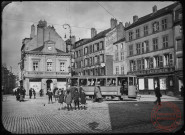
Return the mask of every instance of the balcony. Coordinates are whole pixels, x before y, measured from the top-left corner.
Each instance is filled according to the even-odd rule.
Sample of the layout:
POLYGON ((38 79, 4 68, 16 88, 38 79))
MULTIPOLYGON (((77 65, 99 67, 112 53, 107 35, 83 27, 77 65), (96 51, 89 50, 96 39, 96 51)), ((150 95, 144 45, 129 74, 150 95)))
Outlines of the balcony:
POLYGON ((59 78, 67 76, 70 76, 70 73, 68 72, 51 72, 47 71, 49 72, 45 71, 41 72, 43 71, 26 71, 24 75, 26 77, 41 78, 59 78))
POLYGON ((154 74, 167 73, 174 72, 175 70, 175 68, 173 67, 166 67, 166 68, 152 69, 146 70, 134 71, 128 72, 129 76, 130 74, 141 75, 145 75, 154 74))

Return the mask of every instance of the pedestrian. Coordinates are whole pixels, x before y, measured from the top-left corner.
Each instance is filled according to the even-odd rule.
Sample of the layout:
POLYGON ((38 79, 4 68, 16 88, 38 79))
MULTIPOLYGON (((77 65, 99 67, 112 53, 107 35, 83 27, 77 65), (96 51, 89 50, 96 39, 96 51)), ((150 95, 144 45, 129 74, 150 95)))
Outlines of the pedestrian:
POLYGON ((60 105, 58 109, 59 110, 60 110, 60 106, 62 111, 63 108, 64 109, 63 105, 64 99, 64 95, 65 97, 64 93, 64 89, 59 89, 59 97, 58 102, 60 105), (62 105, 62 108, 61 106, 62 105))
POLYGON ((19 101, 22 102, 20 101, 24 101, 24 91, 22 86, 21 85, 20 92, 20 97, 19 101))
POLYGON ((20 97, 20 87, 17 88, 16 96, 16 100, 19 101, 20 97))
POLYGON ((181 97, 185 96, 184 95, 184 88, 182 84, 181 89, 181 97))
POLYGON ((32 88, 33 92, 32 90, 34 97, 35 100, 36 98, 36 91, 33 89, 32 88))
POLYGON ((54 92, 55 101, 57 101, 59 96, 59 89, 57 88, 55 88, 55 94, 54 92))
POLYGON ((159 88, 158 84, 156 84, 155 93, 155 94, 157 98, 155 102, 153 103, 157 104, 158 102, 158 105, 161 105, 161 99, 160 99, 162 96, 160 92, 160 88, 159 88))
POLYGON ((74 94, 74 103, 75 107, 74 105, 76 111, 76 106, 78 106, 78 111, 80 109, 79 105, 79 101, 80 95, 77 88, 76 87, 74 94))
POLYGON ((40 97, 44 96, 43 95, 43 90, 41 88, 39 92, 40 93, 40 97))
POLYGON ((69 107, 70 105, 72 111, 72 105, 71 107, 72 100, 71 93, 69 89, 68 88, 66 95, 65 94, 65 99, 67 106, 68 112, 70 110, 69 107))
POLYGON ((49 88, 47 92, 48 97, 49 101, 48 99, 48 104, 50 104, 50 100, 52 104, 53 102, 52 103, 52 99, 53 91, 52 93, 51 88, 49 88))
POLYGON ((81 109, 85 108, 83 109, 86 110, 86 105, 85 107, 86 101, 86 95, 84 90, 81 86, 81 91, 80 100, 82 107, 81 105, 81 109))
POLYGON ((31 100, 32 97, 32 88, 30 88, 29 91, 29 96, 31 100))
POLYGON ((26 91, 23 86, 23 97, 25 100, 26 91))
POLYGON ((99 84, 96 84, 95 88, 94 86, 94 92, 95 98, 94 102, 101 102, 102 100, 101 88, 100 88, 99 84))

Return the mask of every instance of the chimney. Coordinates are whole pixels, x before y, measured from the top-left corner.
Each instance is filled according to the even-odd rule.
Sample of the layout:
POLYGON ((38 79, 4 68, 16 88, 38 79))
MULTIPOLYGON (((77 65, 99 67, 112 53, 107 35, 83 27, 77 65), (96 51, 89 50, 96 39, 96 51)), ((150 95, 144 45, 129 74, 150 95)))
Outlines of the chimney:
POLYGON ((97 32, 95 28, 91 28, 91 37, 92 39, 95 35, 96 37, 97 32))
POLYGON ((133 17, 133 22, 134 24, 137 20, 138 22, 138 16, 136 15, 134 16, 133 17))
POLYGON ((157 6, 155 6, 157 5, 153 6, 153 13, 157 12, 157 6))
POLYGON ((34 24, 32 25, 31 26, 31 31, 30 38, 33 38, 35 35, 35 28, 34 24))
POLYGON ((125 24, 125 28, 129 26, 129 23, 127 21, 125 24))
POLYGON ((111 29, 115 28, 117 25, 117 20, 113 18, 112 17, 110 21, 111 23, 111 29))

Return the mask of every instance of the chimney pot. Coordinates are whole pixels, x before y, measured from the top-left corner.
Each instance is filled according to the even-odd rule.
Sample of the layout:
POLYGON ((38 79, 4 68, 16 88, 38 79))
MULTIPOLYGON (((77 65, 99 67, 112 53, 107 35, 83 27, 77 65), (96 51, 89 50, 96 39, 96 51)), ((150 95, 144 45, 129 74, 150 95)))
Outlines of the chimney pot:
POLYGON ((137 20, 138 22, 138 16, 136 15, 134 16, 133 17, 133 22, 134 24, 137 20))
POLYGON ((157 6, 155 6, 157 5, 153 6, 153 13, 157 12, 157 6))

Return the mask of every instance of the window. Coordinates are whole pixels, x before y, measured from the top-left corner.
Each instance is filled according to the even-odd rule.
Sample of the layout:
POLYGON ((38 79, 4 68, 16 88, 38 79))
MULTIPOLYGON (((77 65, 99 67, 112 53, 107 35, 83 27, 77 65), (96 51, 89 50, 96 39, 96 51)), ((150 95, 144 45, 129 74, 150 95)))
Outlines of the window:
POLYGON ((92 53, 92 45, 90 45, 90 53, 92 53))
POLYGON ((35 61, 33 63, 33 71, 38 71, 38 63, 39 62, 35 61))
POLYGON ((121 52, 121 60, 124 60, 124 52, 121 52))
POLYGON ((137 54, 140 54, 140 43, 137 43, 136 46, 136 50, 137 54))
POLYGON ((141 60, 137 60, 137 70, 141 70, 141 60))
POLYGON ((167 28, 167 19, 163 19, 162 22, 162 30, 168 29, 167 28))
POLYGON ((116 66, 116 74, 119 74, 119 66, 116 66))
POLYGON ((115 60, 118 61, 119 60, 119 56, 118 52, 115 52, 115 60))
POLYGON ((133 45, 130 45, 129 48, 129 55, 132 56, 133 54, 133 45))
POLYGON ((121 49, 123 49, 123 43, 121 43, 121 49))
POLYGON ((131 60, 130 63, 130 71, 135 71, 136 69, 136 64, 134 60, 131 60))
POLYGON ((159 56, 155 56, 154 59, 154 68, 158 68, 159 66, 159 61, 160 63, 159 58, 159 56))
POLYGON ((97 44, 94 44, 94 52, 98 51, 97 50, 97 44))
POLYGON ((177 51, 182 51, 183 50, 182 45, 182 40, 180 39, 178 40, 176 40, 177 47, 177 51))
POLYGON ((129 32, 129 41, 133 39, 133 32, 129 32))
POLYGON ((52 62, 47 62, 47 71, 52 71, 52 62))
POLYGON ((116 50, 118 50, 118 45, 116 45, 116 50))
POLYGON ((144 26, 144 36, 148 35, 148 26, 144 26))
POLYGON ((97 43, 97 51, 99 51, 99 43, 97 43))
POLYGON ((163 38, 163 48, 168 48, 168 35, 164 36, 163 36, 162 40, 163 38))
POLYGON ((104 62, 104 54, 101 54, 100 57, 100 61, 101 63, 104 62))
POLYGON ((178 57, 177 60, 177 69, 183 69, 183 58, 182 57, 178 57))
POLYGON ((153 28, 153 33, 157 32, 158 30, 159 32, 159 22, 155 22, 152 24, 153 28))
POLYGON ((158 38, 154 38, 153 41, 153 48, 154 52, 156 50, 158 50, 158 38))
POLYGON ((141 69, 143 69, 144 71, 145 67, 145 59, 141 59, 141 69))
POLYGON ((163 56, 159 56, 159 67, 163 67, 163 56))
POLYGON ((143 42, 141 45, 141 54, 145 53, 145 49, 144 44, 143 42))
POLYGON ((81 60, 81 67, 83 67, 83 60, 81 60))
POLYGON ((121 74, 124 74, 124 66, 121 66, 121 74))
POLYGON ((145 58, 145 65, 144 63, 145 69, 149 69, 149 58, 145 58))
POLYGON ((149 58, 149 68, 152 69, 153 67, 153 57, 149 58))
POLYGON ((139 29, 136 29, 136 38, 139 38, 140 37, 140 33, 139 29))
POLYGON ((89 66, 93 65, 92 64, 92 58, 90 56, 89 61, 89 66))

